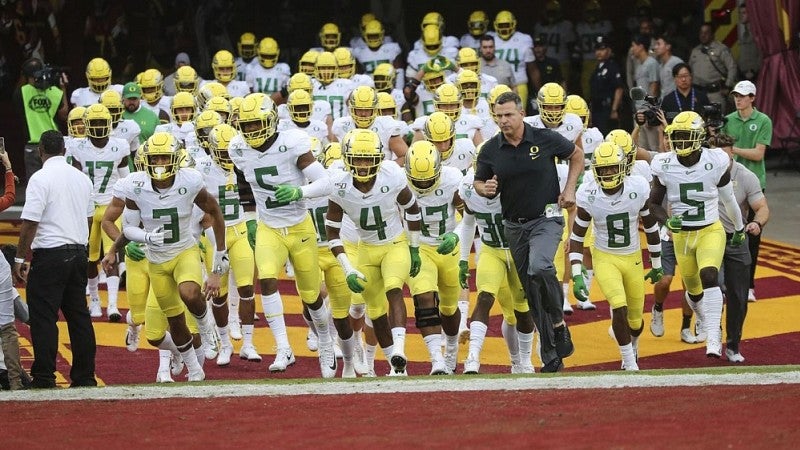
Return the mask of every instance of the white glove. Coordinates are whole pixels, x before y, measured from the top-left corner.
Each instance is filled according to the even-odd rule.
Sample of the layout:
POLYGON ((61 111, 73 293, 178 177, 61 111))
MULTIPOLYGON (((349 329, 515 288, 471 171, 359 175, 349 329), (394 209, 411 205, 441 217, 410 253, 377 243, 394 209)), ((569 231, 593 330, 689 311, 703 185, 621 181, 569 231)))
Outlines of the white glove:
POLYGON ((222 251, 215 251, 214 256, 212 269, 212 273, 220 275, 228 271, 230 267, 229 259, 228 254, 226 249, 222 251))
POLYGON ((163 246, 165 238, 165 234, 163 231, 163 227, 160 227, 153 231, 154 232, 149 232, 145 234, 145 239, 146 243, 156 246, 163 246))

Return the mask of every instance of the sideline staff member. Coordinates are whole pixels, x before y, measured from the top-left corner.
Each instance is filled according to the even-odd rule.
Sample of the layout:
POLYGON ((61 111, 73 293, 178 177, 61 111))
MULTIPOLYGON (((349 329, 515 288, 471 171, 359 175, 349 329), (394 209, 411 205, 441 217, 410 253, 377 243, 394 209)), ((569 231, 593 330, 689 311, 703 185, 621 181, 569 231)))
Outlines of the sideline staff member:
POLYGON ((21 216, 23 220, 14 267, 14 277, 17 282, 27 283, 27 294, 30 316, 30 329, 34 353, 34 360, 31 370, 33 388, 54 388, 56 361, 58 346, 57 310, 61 309, 68 324, 73 361, 70 373, 71 387, 84 386, 96 386, 95 371, 96 340, 86 303, 88 223, 94 213, 94 206, 91 200, 92 184, 89 178, 66 162, 63 137, 59 132, 50 130, 41 135, 39 151, 44 166, 30 178, 26 192, 26 199, 21 216), (25 258, 32 247, 33 255, 29 271, 25 258))
POLYGON ((553 262, 556 250, 561 238, 564 224, 561 209, 574 206, 577 180, 584 167, 583 151, 553 130, 534 128, 523 121, 525 114, 520 98, 516 93, 509 92, 500 95, 496 101, 494 111, 502 132, 485 142, 478 156, 474 186, 477 193, 485 198, 494 198, 499 192, 506 234, 519 277, 524 287, 535 323, 540 332, 542 372, 555 372, 563 368, 562 359, 571 355, 574 350, 569 331, 563 319, 563 293, 553 262), (560 193, 555 157, 569 161, 569 173, 564 191, 560 193))

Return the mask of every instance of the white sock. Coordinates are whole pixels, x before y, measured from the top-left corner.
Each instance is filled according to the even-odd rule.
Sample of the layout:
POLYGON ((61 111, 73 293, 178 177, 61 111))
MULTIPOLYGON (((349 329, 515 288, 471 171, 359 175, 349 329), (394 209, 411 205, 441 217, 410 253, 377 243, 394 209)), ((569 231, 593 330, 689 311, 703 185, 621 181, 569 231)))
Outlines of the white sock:
POLYGON ((126 265, 125 261, 121 261, 118 265, 118 272, 120 276, 124 273, 126 272, 126 265))
POLYGON ((219 335, 221 345, 228 346, 232 346, 232 344, 230 338, 229 330, 229 326, 226 325, 225 327, 217 327, 217 331, 219 335))
POLYGON ((316 328, 312 320, 308 318, 303 314, 301 314, 301 316, 309 329, 313 334, 318 336, 316 328))
POLYGON ((391 357, 394 352, 394 345, 390 345, 386 347, 381 347, 385 358, 388 361, 390 361, 391 357))
POLYGON ((170 372, 170 365, 172 354, 171 350, 158 349, 159 357, 159 365, 158 372, 170 372))
POLYGON ((276 291, 275 293, 261 296, 262 305, 267 322, 272 332, 278 348, 290 348, 283 312, 283 306, 280 294, 276 291))
POLYGON ((445 353, 457 353, 458 349, 458 335, 450 336, 445 333, 445 353))
POLYGON ((200 363, 200 359, 204 357, 201 350, 199 357, 192 345, 191 340, 187 343, 188 345, 188 349, 180 352, 181 355, 186 366, 190 372, 200 370, 202 369, 202 365, 200 363))
POLYGON ((587 292, 591 291, 592 282, 593 282, 594 273, 593 269, 587 269, 586 272, 585 285, 586 283, 587 292))
POLYGON ((106 278, 106 282, 108 295, 108 307, 117 307, 118 294, 119 290, 120 276, 110 276, 106 278))
POLYGON ((640 336, 631 336, 631 344, 635 354, 636 353, 638 352, 638 345, 640 336))
POLYGON ((253 339, 254 325, 250 324, 251 325, 242 325, 243 346, 253 346, 253 339))
POLYGON ((721 319, 723 303, 723 296, 720 287, 713 287, 704 290, 703 300, 704 318, 703 326, 709 339, 713 337, 716 341, 721 341, 721 319))
POLYGON ((510 325, 507 321, 503 320, 501 326, 501 332, 503 336, 507 346, 510 355, 519 355, 519 343, 518 332, 515 325, 510 325))
MULTIPOLYGON (((228 273, 228 294, 229 316, 229 321, 239 322, 240 321, 238 312, 239 308, 240 295, 239 295, 237 286, 236 285, 232 270, 228 273)), ((252 297, 249 299, 252 300, 252 297)))
POLYGON ((372 320, 370 319, 368 315, 366 315, 364 316, 365 322, 365 326, 369 327, 370 328, 374 328, 372 320))
POLYGON ((443 357, 441 351, 441 335, 438 333, 433 333, 423 338, 425 344, 429 352, 430 356, 431 362, 435 362, 441 360, 443 357))
POLYGON ((342 351, 343 359, 347 361, 352 361, 354 353, 354 349, 356 344, 354 333, 350 338, 346 339, 339 339, 340 345, 342 351))
MULTIPOLYGON (((393 346, 396 352, 400 354, 404 354, 406 331, 405 327, 393 327, 391 331, 393 339, 393 346)), ((388 356, 392 356, 388 354, 387 359, 389 359, 388 356)))
POLYGON ((202 345, 198 348, 194 348, 194 354, 200 367, 203 368, 206 360, 204 352, 202 345))
POLYGON ((171 335, 168 330, 161 342, 158 346, 159 349, 169 351, 173 354, 176 358, 180 356, 180 352, 178 351, 177 347, 172 339, 171 335))
POLYGON ((88 278, 87 285, 90 298, 91 299, 99 298, 98 283, 99 285, 99 276, 92 278, 88 278))
POLYGON ((309 307, 308 309, 319 338, 320 347, 331 344, 332 340, 329 323, 330 317, 329 311, 324 302, 317 310, 313 310, 309 307))
POLYGON ((458 308, 460 312, 460 322, 459 329, 463 329, 467 328, 467 319, 469 311, 469 300, 458 300, 458 308))
POLYGON ((470 332, 469 353, 472 354, 477 358, 478 358, 481 352, 487 330, 487 326, 485 323, 478 321, 472 321, 470 328, 470 332))
POLYGON ((562 289, 565 301, 565 302, 570 303, 571 303, 569 299, 569 284, 568 282, 566 283, 562 283, 562 289))
POLYGON ((519 349, 520 361, 523 364, 532 364, 532 356, 533 338, 534 332, 526 333, 518 332, 519 349))
POLYGON ((631 343, 619 346, 622 362, 626 367, 632 367, 637 365, 635 355, 632 344, 631 343))
POLYGON ((374 365, 377 347, 378 346, 367 344, 366 343, 365 354, 366 363, 369 369, 374 371, 374 365))

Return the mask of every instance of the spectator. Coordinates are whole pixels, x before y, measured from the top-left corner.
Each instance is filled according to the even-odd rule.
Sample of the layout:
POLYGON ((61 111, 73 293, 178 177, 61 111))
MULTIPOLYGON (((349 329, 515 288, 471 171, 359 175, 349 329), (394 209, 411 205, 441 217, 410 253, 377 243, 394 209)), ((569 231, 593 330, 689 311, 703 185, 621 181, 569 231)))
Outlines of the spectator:
POLYGON ((700 27, 699 38, 700 44, 693 49, 689 58, 689 64, 692 68, 695 85, 705 90, 710 101, 721 105, 723 112, 729 110, 726 104, 728 94, 735 83, 737 75, 737 67, 728 47, 716 40, 714 35, 715 29, 714 24, 706 22, 700 27))
POLYGON ((481 72, 496 78, 498 84, 504 84, 516 90, 516 84, 513 67, 507 61, 497 58, 495 54, 495 43, 494 38, 490 35, 485 35, 481 38, 480 45, 480 51, 483 62, 481 66, 481 72))
POLYGON ((738 32, 739 56, 736 62, 738 66, 741 78, 747 80, 755 82, 761 66, 762 58, 760 50, 757 45, 749 28, 749 23, 745 0, 739 6, 739 21, 738 32))
MULTIPOLYGON (((163 86, 164 95, 169 96, 173 96, 177 93, 175 86, 175 74, 174 72, 169 75, 165 77, 163 86)), ((183 52, 176 54, 175 63, 175 70, 183 66, 192 65, 188 54, 183 52)))
MULTIPOLYGON (((534 86, 534 92, 538 92, 541 87, 545 84, 552 82, 559 84, 566 89, 566 83, 561 71, 560 62, 556 59, 547 55, 548 48, 547 43, 542 36, 537 36, 534 41, 534 47, 533 51, 535 56, 535 64, 538 66, 540 74, 540 83, 534 86)), ((530 102, 535 105, 537 102, 530 102)))
POLYGON ((710 103, 707 96, 704 91, 693 86, 692 81, 692 72, 691 67, 684 63, 679 63, 672 68, 672 74, 674 81, 675 89, 666 93, 661 104, 661 108, 669 124, 680 112, 692 110, 702 115, 704 106, 709 105, 710 103))
MULTIPOLYGON (((628 50, 625 69, 626 77, 625 79, 628 86, 631 87, 635 86, 635 75, 637 67, 640 63, 633 53, 632 49, 628 50)), ((639 25, 639 30, 638 35, 650 38, 647 45, 648 51, 652 51, 654 46, 654 41, 653 37, 655 32, 655 26, 652 20, 648 18, 642 19, 639 25)), ((633 37, 638 36, 634 32, 633 37)))
POLYGON ((14 268, 15 281, 27 284, 28 301, 30 312, 30 330, 34 353, 34 360, 31 370, 33 388, 55 388, 55 373, 58 348, 58 315, 60 309, 67 322, 73 359, 70 373, 71 387, 96 386, 95 371, 96 340, 85 299, 87 262, 88 220, 94 213, 94 205, 91 200, 92 182, 82 173, 66 163, 63 137, 58 131, 48 130, 42 134, 39 149, 43 163, 43 169, 30 178, 26 192, 26 201, 21 215, 22 223, 14 268), (26 258, 32 248, 33 255, 29 269, 26 258))
POLYGON ((660 96, 662 101, 666 94, 675 90, 675 82, 672 70, 676 65, 684 61, 680 58, 672 54, 672 37, 667 35, 660 35, 655 39, 654 46, 654 53, 659 65, 660 96))
POLYGON ((590 104, 592 123, 605 135, 619 123, 619 110, 623 93, 623 81, 619 66, 611 57, 612 53, 607 37, 599 36, 594 41, 595 54, 598 64, 590 79, 590 104))
POLYGON ((645 35, 638 35, 633 38, 631 46, 631 52, 638 63, 635 69, 634 80, 633 86, 637 86, 643 88, 647 94, 658 98, 660 94, 660 86, 659 67, 658 63, 649 53, 649 46, 651 38, 645 35))
POLYGON ((48 75, 41 60, 33 58, 24 63, 22 71, 27 83, 17 89, 13 95, 13 102, 18 113, 24 120, 26 126, 23 129, 26 139, 24 154, 25 175, 28 180, 43 165, 39 156, 38 147, 40 136, 47 130, 59 130, 55 120, 56 116, 59 121, 66 121, 69 108, 64 90, 66 78, 62 77, 57 80, 52 80, 48 75), (52 85, 54 81, 58 85, 52 85))
MULTIPOLYGON (((733 94, 736 111, 727 115, 727 122, 720 131, 733 137, 735 141, 731 150, 735 160, 743 165, 757 176, 762 190, 766 190, 766 175, 764 158, 766 147, 772 142, 772 122, 770 118, 754 108, 753 104, 756 93, 756 87, 752 82, 746 80, 738 82, 733 90, 733 94)), ((760 234, 752 235, 749 241, 749 247, 753 262, 750 273, 750 290, 748 294, 748 301, 756 301, 754 282, 760 244, 760 234)), ((747 216, 748 221, 753 221, 753 211, 747 216)))
POLYGON ((141 106, 142 89, 136 82, 128 82, 123 88, 123 103, 124 109, 122 113, 122 118, 135 121, 139 126, 140 130, 139 139, 139 144, 144 143, 154 132, 156 126, 159 125, 159 117, 151 110, 141 106))

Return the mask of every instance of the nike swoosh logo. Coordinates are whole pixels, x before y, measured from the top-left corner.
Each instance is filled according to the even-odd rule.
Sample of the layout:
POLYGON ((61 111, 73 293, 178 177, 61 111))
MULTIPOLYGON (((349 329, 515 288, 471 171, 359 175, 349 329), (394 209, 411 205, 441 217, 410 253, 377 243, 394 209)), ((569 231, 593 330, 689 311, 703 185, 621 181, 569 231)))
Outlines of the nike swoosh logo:
POLYGON ((309 238, 305 238, 301 239, 301 242, 305 242, 309 240, 309 238))
POLYGON ((693 173, 697 170, 693 170, 689 171, 686 171, 687 176, 688 175, 693 173))
POLYGON ((167 195, 159 195, 159 199, 163 199, 169 197, 169 194, 165 194, 167 195))
POLYGON ((497 202, 495 201, 487 201, 486 204, 490 206, 495 204, 497 202))
POLYGON ((621 203, 621 200, 617 200, 619 201, 614 201, 610 204, 613 206, 617 205, 617 204, 621 203))
POLYGON ((373 195, 371 194, 367 194, 369 195, 363 195, 362 198, 365 199, 369 198, 373 195))
POLYGON ((635 265, 640 265, 641 263, 641 261, 637 262, 636 261, 635 265))

